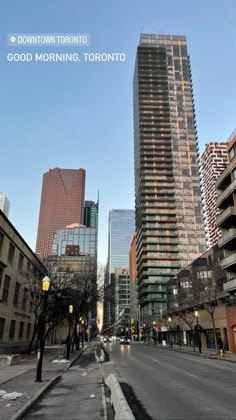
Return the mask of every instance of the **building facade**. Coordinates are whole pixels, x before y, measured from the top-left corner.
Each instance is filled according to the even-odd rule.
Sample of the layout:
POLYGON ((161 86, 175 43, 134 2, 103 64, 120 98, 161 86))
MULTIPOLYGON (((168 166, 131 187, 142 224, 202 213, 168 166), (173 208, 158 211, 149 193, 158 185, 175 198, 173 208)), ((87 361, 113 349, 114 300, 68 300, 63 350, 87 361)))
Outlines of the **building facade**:
POLYGON ((204 203, 204 212, 205 228, 207 243, 207 245, 209 248, 217 244, 218 239, 221 237, 221 230, 216 225, 216 217, 220 211, 216 207, 217 192, 216 185, 216 181, 222 173, 226 167, 228 163, 227 142, 211 142, 206 145, 204 151, 201 156, 201 174, 203 187, 204 203))
POLYGON ((223 257, 223 250, 216 245, 212 247, 177 274, 175 285, 171 284, 168 285, 168 306, 167 310, 160 326, 164 326, 171 327, 171 332, 173 343, 182 345, 197 346, 199 337, 196 332, 196 325, 199 323, 201 327, 201 342, 203 348, 216 348, 218 338, 220 335, 224 343, 224 349, 235 353, 236 349, 231 340, 232 330, 229 326, 230 318, 230 313, 229 308, 231 308, 229 296, 225 293, 224 288, 227 281, 226 271, 222 269, 221 264, 223 257), (168 318, 171 318, 171 325, 168 325, 168 318), (195 316, 195 310, 198 314, 198 320, 195 316))
POLYGON ((16 353, 27 350, 34 330, 34 316, 30 302, 30 298, 29 293, 32 282, 39 282, 39 285, 45 274, 45 269, 41 262, 33 252, 8 219, 1 210, 0 213, 0 353, 16 353))
POLYGON ((98 247, 98 234, 99 206, 99 202, 98 200, 96 204, 94 201, 85 201, 84 210, 84 222, 83 222, 85 226, 93 228, 96 228, 96 251, 98 247))
POLYGON ((134 151, 135 185, 136 236, 137 246, 137 271, 139 302, 141 309, 141 316, 143 320, 150 317, 161 316, 163 310, 166 306, 166 284, 183 267, 187 265, 206 250, 199 173, 199 152, 196 128, 190 60, 188 55, 186 38, 182 36, 141 34, 140 42, 137 51, 134 78, 134 151))
POLYGON ((236 250, 236 172, 236 128, 227 141, 227 146, 229 161, 229 163, 224 171, 218 179, 216 183, 216 187, 218 191, 218 195, 216 203, 220 213, 217 217, 216 222, 217 226, 222 230, 222 235, 218 242, 219 247, 224 250, 224 257, 222 261, 222 268, 227 272, 227 280, 223 287, 229 297, 230 301, 227 307, 228 320, 229 338, 231 348, 233 348, 236 353, 236 250))
POLYGON ((120 267, 115 269, 115 285, 116 283, 115 292, 115 320, 116 322, 120 319, 121 313, 124 308, 128 309, 130 314, 130 281, 129 272, 128 268, 124 268, 120 267))
POLYGON ((139 308, 138 304, 137 285, 137 275, 136 254, 136 234, 134 234, 131 244, 130 250, 129 263, 130 286, 130 313, 131 323, 136 334, 138 334, 139 326, 139 308))
POLYGON ((135 214, 134 210, 126 209, 114 209, 109 212, 108 229, 108 258, 105 275, 104 288, 104 317, 103 315, 104 328, 106 328, 115 322, 115 315, 116 311, 115 306, 115 300, 114 296, 115 292, 116 282, 114 273, 116 268, 125 267, 129 267, 129 257, 130 245, 135 229, 135 214))
POLYGON ((10 203, 8 199, 5 194, 0 194, 0 210, 8 217, 9 217, 10 203))
POLYGON ((115 268, 122 267, 129 267, 129 255, 130 245, 133 235, 135 231, 135 214, 134 210, 120 210, 114 209, 109 212, 108 231, 108 269, 110 274, 115 272, 115 268))
POLYGON ((62 256, 65 255, 80 255, 89 256, 97 258, 97 253, 96 244, 97 234, 96 227, 89 227, 82 225, 77 224, 68 225, 65 229, 60 230, 55 234, 52 246, 52 255, 62 256))
POLYGON ((37 238, 36 249, 36 253, 42 256, 46 256, 52 254, 52 245, 54 238, 54 236, 58 230, 63 229, 68 225, 74 223, 83 224, 84 210, 85 180, 85 169, 66 169, 54 168, 43 175, 43 181, 37 238))

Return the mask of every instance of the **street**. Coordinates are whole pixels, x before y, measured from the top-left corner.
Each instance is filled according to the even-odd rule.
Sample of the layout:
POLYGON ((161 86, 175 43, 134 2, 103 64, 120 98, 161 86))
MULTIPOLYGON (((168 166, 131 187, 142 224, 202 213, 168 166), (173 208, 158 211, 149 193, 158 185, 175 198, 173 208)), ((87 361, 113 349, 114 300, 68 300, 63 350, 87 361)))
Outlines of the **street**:
POLYGON ((118 376, 132 387, 136 396, 142 403, 149 415, 156 420, 187 420, 212 419, 216 420, 235 419, 236 415, 235 383, 236 379, 236 364, 220 360, 211 359, 161 348, 151 345, 135 342, 130 345, 121 345, 117 342, 105 345, 118 376))

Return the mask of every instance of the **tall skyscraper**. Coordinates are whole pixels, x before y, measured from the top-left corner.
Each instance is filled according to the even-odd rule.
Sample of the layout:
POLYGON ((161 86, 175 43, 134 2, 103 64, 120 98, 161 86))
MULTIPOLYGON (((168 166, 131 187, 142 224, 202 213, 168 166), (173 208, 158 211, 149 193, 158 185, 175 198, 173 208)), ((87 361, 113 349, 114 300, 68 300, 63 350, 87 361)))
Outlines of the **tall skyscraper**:
POLYGON ((108 269, 110 274, 115 272, 115 268, 124 267, 129 267, 129 254, 131 242, 133 235, 135 231, 135 210, 111 210, 109 214, 108 243, 108 269))
POLYGON ((217 244, 218 239, 221 237, 221 230, 216 225, 216 217, 219 213, 219 209, 217 209, 216 204, 216 200, 218 195, 216 187, 216 181, 225 169, 229 162, 228 158, 227 143, 225 142, 211 142, 206 145, 204 151, 201 156, 201 171, 203 187, 204 199, 204 212, 205 226, 207 242, 207 246, 211 247, 217 244))
POLYGON ((84 225, 88 227, 98 227, 98 211, 99 205, 98 201, 96 204, 94 201, 85 201, 84 208, 84 225))
POLYGON ((137 274, 139 301, 142 319, 155 319, 161 316, 162 312, 166 307, 166 283, 176 275, 180 268, 186 266, 206 250, 199 173, 199 156, 193 96, 190 62, 187 49, 186 37, 182 36, 141 34, 140 42, 137 51, 134 79, 134 149, 135 183, 136 236, 137 244, 137 274))
POLYGON ((98 244, 98 224, 99 204, 99 199, 96 204, 94 201, 85 201, 84 210, 84 225, 88 227, 92 227, 96 229, 96 252, 97 254, 98 244))
POLYGON ((0 211, 1 209, 3 213, 8 217, 9 217, 10 202, 9 201, 7 197, 6 196, 6 195, 0 193, 0 211))
POLYGON ((125 267, 129 267, 129 254, 132 238, 135 231, 135 210, 112 210, 109 212, 108 229, 108 259, 105 276, 104 289, 104 308, 103 324, 105 328, 115 322, 115 294, 116 282, 114 273, 116 268, 125 267))
POLYGON ((54 168, 43 175, 43 182, 41 200, 36 248, 36 253, 43 256, 51 255, 54 236, 58 230, 63 229, 68 225, 75 223, 83 224, 84 210, 85 180, 85 169, 66 169, 54 168))

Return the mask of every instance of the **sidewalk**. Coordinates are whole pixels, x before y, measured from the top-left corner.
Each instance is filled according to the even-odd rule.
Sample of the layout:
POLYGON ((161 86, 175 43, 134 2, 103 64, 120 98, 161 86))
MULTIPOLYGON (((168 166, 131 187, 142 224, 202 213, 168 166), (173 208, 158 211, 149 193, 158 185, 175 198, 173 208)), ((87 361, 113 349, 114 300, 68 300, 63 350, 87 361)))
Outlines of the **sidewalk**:
POLYGON ((171 348, 168 344, 165 346, 157 342, 156 347, 161 348, 165 350, 175 351, 192 354, 197 356, 210 358, 222 360, 231 362, 236 363, 236 353, 232 353, 228 351, 224 352, 223 356, 221 356, 218 352, 217 354, 215 349, 202 348, 202 353, 199 353, 199 351, 198 347, 195 347, 195 352, 193 347, 187 346, 181 346, 174 344, 173 344, 171 348))
POLYGON ((45 348, 45 352, 43 361, 42 378, 42 382, 35 382, 37 361, 37 355, 23 355, 21 360, 18 364, 11 366, 1 366, 0 381, 0 391, 5 391, 8 393, 22 393, 23 395, 15 399, 4 399, 0 395, 0 419, 8 420, 18 419, 22 413, 25 406, 31 406, 47 388, 61 376, 72 364, 80 355, 82 351, 76 351, 71 354, 70 361, 63 363, 56 363, 52 361, 60 358, 59 357, 63 352, 63 346, 53 346, 45 348))

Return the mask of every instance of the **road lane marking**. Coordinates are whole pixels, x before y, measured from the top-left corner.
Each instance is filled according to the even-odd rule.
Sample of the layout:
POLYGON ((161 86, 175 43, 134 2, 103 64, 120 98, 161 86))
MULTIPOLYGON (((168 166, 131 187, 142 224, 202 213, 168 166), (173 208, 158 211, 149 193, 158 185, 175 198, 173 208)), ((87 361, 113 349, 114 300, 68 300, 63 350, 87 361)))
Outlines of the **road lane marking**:
MULTIPOLYGON (((164 364, 160 361, 149 356, 142 354, 144 353, 139 352, 137 353, 145 358, 150 359, 150 360, 162 365, 164 364)), ((199 379, 199 377, 197 376, 184 371, 181 371, 185 374, 189 376, 193 377, 197 379, 199 379)))
POLYGON ((184 371, 182 372, 187 375, 198 379, 200 377, 197 376, 184 371))
POLYGON ((139 355, 143 356, 143 357, 151 360, 159 364, 162 364, 160 361, 149 356, 142 354, 144 353, 138 352, 139 355))

